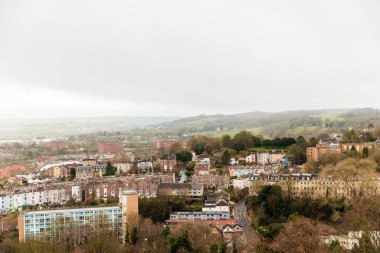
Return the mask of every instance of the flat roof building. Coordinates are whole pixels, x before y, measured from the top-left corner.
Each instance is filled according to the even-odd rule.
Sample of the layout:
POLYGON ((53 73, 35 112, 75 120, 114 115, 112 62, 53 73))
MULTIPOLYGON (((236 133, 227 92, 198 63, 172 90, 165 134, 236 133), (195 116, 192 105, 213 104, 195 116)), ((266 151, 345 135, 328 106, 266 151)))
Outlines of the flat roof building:
POLYGON ((29 212, 19 216, 18 220, 19 226, 19 241, 22 242, 29 240, 56 241, 62 233, 68 232, 77 239, 77 243, 80 243, 86 237, 93 233, 105 233, 110 232, 115 234, 118 239, 123 240, 123 231, 122 227, 123 219, 123 213, 122 208, 115 206, 113 207, 105 207, 87 208, 75 209, 53 210, 45 211, 29 212))
POLYGON ((137 227, 138 207, 138 194, 134 191, 127 191, 122 194, 119 206, 105 207, 100 207, 73 209, 63 209, 42 211, 30 212, 23 214, 18 217, 19 236, 19 242, 24 242, 30 240, 37 240, 55 242, 62 236, 70 236, 76 244, 80 244, 87 238, 97 234, 113 234, 119 241, 124 241, 124 235, 127 229, 127 224, 132 224, 137 227))

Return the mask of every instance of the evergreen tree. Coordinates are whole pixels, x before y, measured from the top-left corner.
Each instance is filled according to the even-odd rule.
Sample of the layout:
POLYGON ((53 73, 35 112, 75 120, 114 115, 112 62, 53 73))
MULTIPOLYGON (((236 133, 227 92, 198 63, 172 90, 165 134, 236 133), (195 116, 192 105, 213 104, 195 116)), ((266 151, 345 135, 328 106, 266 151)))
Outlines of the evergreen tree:
POLYGON ((210 247, 210 253, 218 253, 218 245, 216 244, 212 244, 210 247))
POLYGON ((132 244, 136 244, 138 240, 138 231, 137 227, 133 227, 133 228, 131 236, 131 242, 132 244))
POLYGON ((363 150, 363 156, 364 158, 368 158, 369 154, 369 150, 368 147, 364 147, 363 150))
POLYGON ((223 242, 220 247, 220 253, 226 253, 227 251, 227 243, 223 242))
POLYGON ((233 251, 232 252, 234 253, 238 253, 238 248, 237 250, 236 244, 237 243, 233 242, 233 251))
POLYGON ((76 170, 73 168, 70 169, 70 173, 69 180, 71 181, 75 179, 76 175, 76 170))
POLYGON ((171 234, 170 230, 168 226, 164 227, 164 228, 161 233, 161 235, 165 238, 169 238, 167 237, 171 234))
POLYGON ((189 252, 192 252, 193 250, 188 235, 188 231, 184 231, 183 233, 176 238, 172 238, 171 241, 171 251, 172 253, 176 253, 181 249, 183 249, 189 252))
POLYGON ((125 238, 125 243, 130 243, 129 233, 128 226, 126 231, 125 238))
POLYGON ((192 160, 193 156, 191 152, 187 151, 181 151, 177 153, 176 154, 176 159, 177 161, 182 163, 185 164, 192 160))
POLYGON ((222 155, 222 164, 225 165, 229 165, 231 158, 231 156, 229 152, 227 151, 229 150, 225 150, 222 155))
POLYGON ((110 162, 108 162, 106 167, 106 171, 105 175, 108 176, 115 175, 116 171, 116 167, 112 166, 110 162))
POLYGON ((230 136, 228 135, 223 135, 222 138, 222 147, 227 148, 231 148, 232 146, 232 140, 230 136))

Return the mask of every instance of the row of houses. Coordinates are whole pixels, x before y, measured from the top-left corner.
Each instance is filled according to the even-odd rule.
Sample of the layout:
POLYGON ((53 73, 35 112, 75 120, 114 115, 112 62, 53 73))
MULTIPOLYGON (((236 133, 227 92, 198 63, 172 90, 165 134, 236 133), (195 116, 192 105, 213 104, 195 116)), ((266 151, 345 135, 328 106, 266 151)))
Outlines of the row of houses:
POLYGON ((281 166, 277 164, 273 164, 271 165, 256 165, 246 166, 232 167, 229 168, 229 176, 231 177, 242 178, 246 178, 255 175, 266 175, 275 174, 280 170, 281 166))
POLYGON ((277 185, 281 187, 284 192, 293 196, 298 197, 323 198, 331 197, 333 198, 342 197, 351 198, 360 195, 375 195, 380 194, 380 179, 375 177, 367 178, 348 179, 346 180, 338 178, 328 177, 312 174, 286 174, 282 175, 273 175, 263 176, 257 175, 249 177, 251 178, 233 180, 234 187, 241 188, 249 187, 250 195, 257 195, 263 186, 270 185, 277 185))
POLYGON ((213 188, 224 189, 229 187, 230 185, 230 177, 228 174, 220 175, 212 175, 208 174, 210 175, 193 175, 191 178, 191 183, 196 184, 200 184, 207 188, 213 188))
POLYGON ((136 191, 139 197, 145 197, 149 198, 157 196, 159 185, 163 183, 171 183, 175 180, 174 175, 161 175, 128 176, 118 177, 108 177, 89 179, 76 180, 69 182, 50 183, 27 186, 21 186, 6 188, 0 192, 0 212, 4 213, 32 206, 51 205, 62 205, 66 204, 70 201, 79 202, 87 202, 95 199, 110 198, 119 198, 121 193, 125 190, 132 190, 136 191))
POLYGON ((0 213, 6 213, 13 210, 17 210, 24 207, 28 206, 41 205, 62 205, 66 203, 66 202, 70 200, 70 196, 66 189, 58 188, 50 189, 36 188, 38 189, 26 190, 17 190, 12 194, 7 195, 5 194, 0 194, 0 213))

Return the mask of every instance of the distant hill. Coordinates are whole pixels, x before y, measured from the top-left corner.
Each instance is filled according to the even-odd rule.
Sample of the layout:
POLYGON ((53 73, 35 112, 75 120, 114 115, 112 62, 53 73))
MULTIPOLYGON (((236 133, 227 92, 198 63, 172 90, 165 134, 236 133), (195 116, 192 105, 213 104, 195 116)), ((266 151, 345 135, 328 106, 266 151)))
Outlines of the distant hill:
POLYGON ((55 119, 25 119, 21 120, 13 119, 9 120, 0 119, 0 140, 21 139, 27 139, 39 136, 47 137, 51 137, 86 134, 101 131, 124 131, 137 128, 143 128, 152 125, 160 124, 160 123, 179 119, 179 117, 167 117, 157 116, 149 117, 127 116, 121 117, 103 117, 55 119))
POLYGON ((261 134, 269 137, 284 136, 295 136, 302 135, 306 137, 315 136, 324 133, 329 133, 344 130, 350 127, 357 128, 365 128, 370 123, 376 124, 380 123, 380 110, 369 108, 361 109, 335 109, 289 111, 272 113, 268 112, 254 112, 226 115, 219 114, 215 115, 202 115, 180 119, 171 122, 167 122, 159 125, 162 130, 168 132, 174 132, 213 135, 220 135, 226 133, 233 134, 243 129, 249 130, 254 134, 261 134))
POLYGON ((163 117, 159 116, 153 117, 102 117, 62 119, 27 120, 0 120, 0 141, 6 139, 28 139, 39 136, 47 137, 51 137, 86 134, 101 131, 128 131, 133 134, 166 135, 175 135, 183 133, 192 134, 217 135, 228 134, 232 135, 243 129, 251 131, 254 134, 260 134, 270 137, 292 136, 295 137, 302 135, 306 137, 316 136, 322 133, 330 133, 348 129, 349 127, 358 128, 363 128, 367 127, 369 123, 380 124, 380 112, 378 109, 366 108, 360 109, 341 109, 307 110, 276 112, 253 112, 225 115, 221 114, 211 115, 202 115, 184 118, 176 117, 163 117))

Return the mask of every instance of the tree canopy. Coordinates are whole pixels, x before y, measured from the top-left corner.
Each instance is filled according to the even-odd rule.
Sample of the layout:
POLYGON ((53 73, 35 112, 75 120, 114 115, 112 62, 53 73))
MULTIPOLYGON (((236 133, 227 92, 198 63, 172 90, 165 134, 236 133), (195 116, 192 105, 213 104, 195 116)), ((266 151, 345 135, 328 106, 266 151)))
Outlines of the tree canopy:
POLYGON ((180 162, 184 164, 187 163, 192 160, 193 155, 192 154, 191 152, 185 150, 183 151, 177 152, 176 155, 176 159, 179 163, 180 162))

